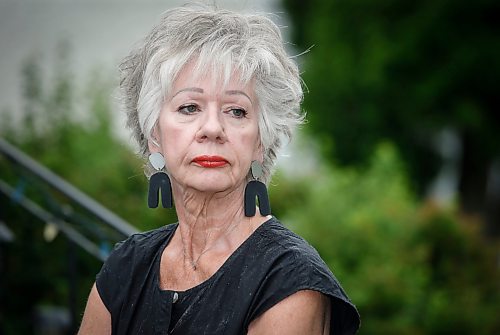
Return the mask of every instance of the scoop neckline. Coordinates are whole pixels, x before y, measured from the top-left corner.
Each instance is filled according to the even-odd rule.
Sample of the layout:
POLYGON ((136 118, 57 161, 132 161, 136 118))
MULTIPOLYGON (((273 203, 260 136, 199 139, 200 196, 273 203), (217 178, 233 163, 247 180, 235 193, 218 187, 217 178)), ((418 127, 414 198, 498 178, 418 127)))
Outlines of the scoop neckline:
POLYGON ((224 262, 215 273, 204 281, 196 285, 185 290, 181 290, 161 289, 160 284, 160 268, 162 255, 165 249, 169 244, 179 225, 178 221, 171 230, 170 235, 162 245, 157 255, 155 262, 155 288, 163 294, 170 294, 177 293, 183 295, 189 294, 193 291, 201 289, 208 285, 218 277, 224 273, 226 269, 233 260, 235 258, 242 252, 243 248, 259 235, 261 230, 262 230, 272 222, 276 221, 275 217, 273 216, 265 221, 250 234, 247 239, 242 242, 224 262))

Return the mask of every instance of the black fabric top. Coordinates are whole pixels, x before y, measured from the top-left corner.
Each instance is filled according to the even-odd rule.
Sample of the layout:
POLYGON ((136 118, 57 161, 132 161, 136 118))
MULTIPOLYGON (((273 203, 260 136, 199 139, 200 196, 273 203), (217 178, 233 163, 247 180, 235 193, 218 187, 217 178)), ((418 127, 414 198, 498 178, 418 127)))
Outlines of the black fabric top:
POLYGON ((273 217, 262 225, 233 253, 213 276, 197 286, 182 292, 161 290, 159 284, 160 261, 163 250, 168 244, 178 225, 173 224, 147 232, 136 234, 117 244, 97 276, 96 285, 101 298, 112 316, 112 334, 229 334, 246 334, 250 322, 280 301, 298 291, 306 289, 318 291, 330 296, 332 305, 331 334, 355 334, 359 326, 359 315, 334 276, 313 247, 300 237, 289 230, 273 217))

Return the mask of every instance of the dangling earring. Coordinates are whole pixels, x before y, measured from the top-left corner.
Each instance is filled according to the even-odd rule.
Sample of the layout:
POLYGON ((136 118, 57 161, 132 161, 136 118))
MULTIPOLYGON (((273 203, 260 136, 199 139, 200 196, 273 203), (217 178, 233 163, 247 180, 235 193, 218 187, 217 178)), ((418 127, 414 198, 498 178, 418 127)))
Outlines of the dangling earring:
POLYGON ((246 185, 244 199, 244 204, 245 216, 250 217, 255 216, 256 206, 256 197, 258 198, 260 214, 264 216, 271 214, 271 210, 267 190, 265 184, 257 180, 259 178, 262 176, 262 166, 260 162, 256 161, 252 161, 251 168, 251 173, 254 180, 252 180, 246 185))
POLYGON ((162 207, 166 208, 172 208, 173 206, 171 186, 170 180, 167 174, 161 171, 165 167, 165 162, 164 158, 162 154, 158 152, 149 155, 149 160, 151 164, 158 172, 154 173, 150 178, 149 182, 148 205, 150 208, 154 208, 158 207, 159 198, 159 192, 161 192, 162 207))

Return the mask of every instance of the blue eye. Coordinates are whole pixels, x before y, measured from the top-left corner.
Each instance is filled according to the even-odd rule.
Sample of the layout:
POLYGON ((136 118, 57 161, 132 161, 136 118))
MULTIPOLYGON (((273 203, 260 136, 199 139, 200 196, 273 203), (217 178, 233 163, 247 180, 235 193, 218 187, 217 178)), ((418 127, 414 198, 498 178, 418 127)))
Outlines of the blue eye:
POLYGON ((183 114, 185 114, 187 115, 195 113, 199 111, 199 107, 197 105, 193 104, 188 104, 190 105, 186 105, 179 107, 178 111, 183 114))
POLYGON ((234 117, 238 118, 242 118, 246 116, 247 114, 247 113, 244 109, 238 108, 234 108, 230 110, 230 111, 234 117))

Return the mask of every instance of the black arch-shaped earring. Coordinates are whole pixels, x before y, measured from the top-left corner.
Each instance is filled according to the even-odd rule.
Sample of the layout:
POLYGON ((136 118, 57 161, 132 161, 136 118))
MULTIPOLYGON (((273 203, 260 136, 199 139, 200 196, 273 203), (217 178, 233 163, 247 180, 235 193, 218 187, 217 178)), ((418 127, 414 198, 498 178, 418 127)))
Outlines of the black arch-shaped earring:
POLYGON ((154 208, 158 207, 159 199, 159 194, 161 191, 161 196, 162 206, 165 208, 172 208, 173 206, 172 193, 170 180, 167 174, 163 172, 159 172, 152 175, 149 182, 148 203, 149 208, 154 208))
POLYGON ((255 216, 256 208, 256 197, 258 198, 260 214, 263 216, 270 215, 271 211, 269 199, 266 187, 262 182, 256 180, 252 180, 245 186, 244 205, 245 217, 251 217, 255 216))

